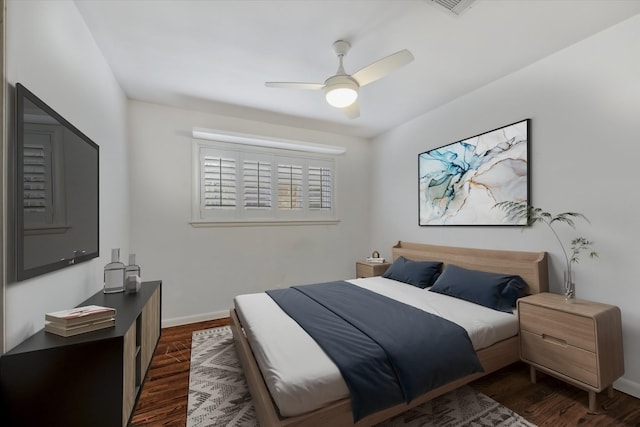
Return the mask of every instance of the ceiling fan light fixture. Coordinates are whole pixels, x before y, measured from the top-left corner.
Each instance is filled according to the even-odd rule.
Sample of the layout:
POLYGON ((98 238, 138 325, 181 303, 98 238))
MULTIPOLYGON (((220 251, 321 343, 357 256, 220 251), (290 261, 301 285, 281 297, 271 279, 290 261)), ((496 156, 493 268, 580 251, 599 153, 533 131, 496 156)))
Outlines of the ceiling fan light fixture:
POLYGON ((358 94, 356 89, 350 88, 332 88, 326 91, 326 99, 329 104, 334 107, 339 108, 343 108, 348 106, 352 104, 356 101, 358 94))
POLYGON ((328 79, 326 83, 325 94, 326 101, 332 106, 338 108, 344 108, 353 104, 356 100, 358 96, 358 84, 347 76, 342 76, 338 75, 328 79))
MULTIPOLYGON (((339 65, 336 74, 325 80, 324 84, 318 83, 286 82, 265 82, 267 87, 313 90, 324 90, 326 100, 332 107, 341 109, 351 120, 360 116, 359 98, 359 89, 386 76, 397 69, 411 62, 415 59, 409 50, 404 49, 371 63, 353 74, 347 74, 343 65, 343 59, 350 47, 349 41, 339 40, 332 45, 338 57, 339 65)), ((476 0, 457 0, 470 2, 476 0)))

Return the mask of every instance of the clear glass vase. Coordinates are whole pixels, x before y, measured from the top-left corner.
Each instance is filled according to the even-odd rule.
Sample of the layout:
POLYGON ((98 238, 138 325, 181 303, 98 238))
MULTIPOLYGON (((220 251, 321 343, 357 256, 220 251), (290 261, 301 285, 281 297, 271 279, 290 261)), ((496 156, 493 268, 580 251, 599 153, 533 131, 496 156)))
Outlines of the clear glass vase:
POLYGON ((564 293, 566 302, 573 302, 575 299, 575 284, 573 275, 571 271, 564 271, 564 293))

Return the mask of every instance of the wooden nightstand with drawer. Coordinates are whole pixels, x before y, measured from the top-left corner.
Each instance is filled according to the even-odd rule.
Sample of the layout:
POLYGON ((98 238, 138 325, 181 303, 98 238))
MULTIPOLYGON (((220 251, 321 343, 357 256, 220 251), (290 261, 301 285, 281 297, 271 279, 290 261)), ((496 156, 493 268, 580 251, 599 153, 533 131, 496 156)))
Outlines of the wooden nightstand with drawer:
POLYGON ((609 397, 613 395, 612 383, 624 373, 624 366, 620 309, 615 306, 576 299, 572 302, 566 302, 564 296, 550 293, 541 293, 518 299, 518 313, 520 325, 520 351, 521 359, 530 365, 531 382, 536 382, 536 370, 543 371, 589 392, 589 410, 596 411, 596 393, 608 388, 609 397))
POLYGON ((356 264, 356 277, 359 278, 378 276, 382 275, 388 268, 391 264, 386 262, 382 263, 375 263, 363 261, 357 261, 356 264))

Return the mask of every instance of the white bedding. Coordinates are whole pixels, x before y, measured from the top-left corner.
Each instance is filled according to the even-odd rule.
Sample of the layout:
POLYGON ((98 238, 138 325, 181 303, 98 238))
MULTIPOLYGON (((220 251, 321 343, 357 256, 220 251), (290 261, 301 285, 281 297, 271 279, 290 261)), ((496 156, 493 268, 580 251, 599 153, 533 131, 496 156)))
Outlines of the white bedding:
MULTIPOLYGON (((234 299, 235 307, 273 400, 284 417, 294 416, 317 409, 349 395, 348 389, 337 367, 309 335, 292 319, 265 293, 239 295, 234 299)), ((378 276, 347 281, 455 322, 467 331, 476 350, 484 348, 504 339, 517 335, 518 329, 517 315, 505 313, 378 276)))

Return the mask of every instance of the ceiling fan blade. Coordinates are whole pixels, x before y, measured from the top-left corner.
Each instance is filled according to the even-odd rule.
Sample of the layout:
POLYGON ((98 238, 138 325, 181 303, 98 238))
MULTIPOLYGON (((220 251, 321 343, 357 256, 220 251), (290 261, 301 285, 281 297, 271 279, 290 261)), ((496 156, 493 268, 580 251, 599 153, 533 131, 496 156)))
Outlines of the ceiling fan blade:
POLYGON ((295 89, 312 90, 320 90, 324 88, 326 84, 316 83, 289 82, 266 82, 265 85, 266 87, 279 88, 295 89))
POLYGON ((363 68, 352 75, 361 87, 373 82, 389 74, 399 68, 413 61, 414 57, 409 50, 404 49, 377 61, 363 68))
POLYGON ((360 111, 358 102, 357 100, 349 106, 342 108, 342 109, 349 118, 352 119, 358 118, 360 115, 360 111))

